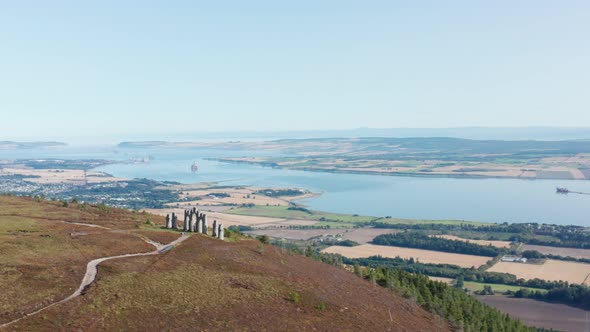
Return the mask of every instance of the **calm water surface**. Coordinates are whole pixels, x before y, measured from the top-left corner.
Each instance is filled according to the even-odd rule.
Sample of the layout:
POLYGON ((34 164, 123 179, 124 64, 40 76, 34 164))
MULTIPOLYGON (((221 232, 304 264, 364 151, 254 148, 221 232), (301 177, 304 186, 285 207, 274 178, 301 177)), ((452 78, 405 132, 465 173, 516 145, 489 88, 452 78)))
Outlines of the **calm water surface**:
POLYGON ((135 156, 139 158, 150 156, 154 159, 148 164, 115 164, 102 167, 98 169, 120 177, 176 181, 184 183, 215 182, 226 185, 241 185, 299 187, 322 193, 320 197, 304 201, 305 206, 318 210, 354 214, 420 219, 449 219, 500 222, 541 222, 561 224, 577 224, 590 226, 590 195, 555 195, 555 186, 564 186, 576 191, 590 192, 590 181, 556 180, 478 179, 428 178, 322 173, 274 169, 250 165, 220 163, 203 159, 219 157, 265 155, 269 152, 236 151, 205 149, 180 150, 166 149, 135 150, 108 148, 79 149, 65 151, 35 152, 29 151, 7 154, 1 153, 0 157, 29 158, 33 155, 37 158, 101 158, 125 160, 135 156), (199 173, 190 173, 190 165, 196 161, 200 167, 199 173))
MULTIPOLYGON (((320 197, 304 201, 305 206, 318 210, 354 214, 420 219, 450 219, 501 222, 537 222, 590 225, 590 196, 580 195, 555 195, 555 186, 564 186, 577 191, 590 192, 590 181, 544 180, 423 178, 311 172, 274 169, 250 165, 221 163, 200 158, 232 155, 226 151, 209 150, 190 153, 153 153, 155 158, 150 164, 122 165, 118 164, 106 166, 100 169, 117 176, 149 178, 187 183, 216 181, 228 185, 278 186, 304 188, 323 193, 320 197), (190 165, 195 161, 200 165, 200 171, 194 174, 190 172, 190 165)), ((232 153, 236 155, 247 155, 242 151, 232 153)))

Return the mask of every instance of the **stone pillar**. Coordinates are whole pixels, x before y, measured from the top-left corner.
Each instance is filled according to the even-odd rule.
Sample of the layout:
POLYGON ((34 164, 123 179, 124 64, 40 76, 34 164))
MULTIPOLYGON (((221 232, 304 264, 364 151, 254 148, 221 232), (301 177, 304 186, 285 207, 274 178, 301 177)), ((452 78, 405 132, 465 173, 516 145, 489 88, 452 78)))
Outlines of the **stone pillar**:
POLYGON ((218 235, 218 231, 217 220, 214 220, 213 222, 212 231, 212 235, 213 237, 217 237, 218 235))
POLYGON ((188 220, 189 216, 188 214, 188 210, 185 209, 184 212, 183 227, 183 231, 187 232, 188 230, 188 226, 189 222, 188 220))
POLYGON ((196 216, 193 208, 190 213, 189 228, 189 232, 195 232, 196 224, 196 216))
POLYGON ((200 216, 197 216, 197 231, 198 233, 202 233, 203 228, 203 224, 202 219, 200 216))
POLYGON ((203 234, 208 234, 208 228, 207 219, 207 215, 203 214, 203 230, 202 228, 203 234))
POLYGON ((175 212, 173 212, 172 215, 172 229, 178 229, 177 218, 177 216, 175 212))
POLYGON ((167 229, 171 229, 172 227, 171 219, 169 214, 167 214, 166 217, 166 227, 167 229))
POLYGON ((220 223, 218 226, 218 232, 217 230, 218 237, 220 240, 224 240, 224 229, 222 224, 220 223))

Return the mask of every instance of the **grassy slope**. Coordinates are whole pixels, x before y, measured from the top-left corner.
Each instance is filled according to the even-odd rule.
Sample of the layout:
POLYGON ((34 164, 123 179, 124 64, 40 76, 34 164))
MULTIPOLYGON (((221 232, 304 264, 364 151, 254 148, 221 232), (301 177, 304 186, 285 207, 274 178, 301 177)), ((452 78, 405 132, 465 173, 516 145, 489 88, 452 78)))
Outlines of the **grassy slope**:
MULTIPOLYGON (((54 307, 11 326, 11 330, 247 330, 267 331, 284 330, 408 330, 417 331, 448 330, 447 324, 393 293, 359 279, 349 272, 251 240, 227 243, 197 234, 164 255, 115 260, 100 264, 98 279, 83 296, 54 307), (296 304, 290 294, 295 291, 300 299, 296 304)), ((2 267, 17 272, 0 274, 0 278, 12 277, 1 281, 2 285, 18 282, 15 286, 17 293, 1 293, 2 314, 0 322, 5 322, 35 308, 34 303, 48 303, 66 296, 80 282, 87 260, 120 251, 141 252, 144 244, 131 235, 138 233, 162 240, 170 239, 171 233, 142 225, 145 216, 117 210, 105 216, 91 208, 81 212, 78 206, 63 208, 55 204, 18 198, 0 197, 0 239, 2 267), (122 230, 113 232, 60 223, 58 218, 81 217, 77 221, 119 225, 122 230), (48 233, 52 237, 41 237, 36 233, 25 232, 20 244, 14 244, 13 238, 19 229, 48 233), (44 271, 39 281, 39 273, 22 273, 31 265, 44 271), (30 216, 50 213, 55 220, 38 219, 30 216), (71 231, 95 233, 70 238, 71 231), (75 245, 82 250, 72 250, 71 241, 81 241, 75 245), (44 244, 40 239, 54 241, 51 245, 44 244), (59 279, 64 275, 69 275, 66 282, 59 279), (26 244, 33 243, 32 249, 26 249, 26 244), (10 248, 11 256, 3 255, 10 248), (26 299, 22 304, 14 299, 26 299)))

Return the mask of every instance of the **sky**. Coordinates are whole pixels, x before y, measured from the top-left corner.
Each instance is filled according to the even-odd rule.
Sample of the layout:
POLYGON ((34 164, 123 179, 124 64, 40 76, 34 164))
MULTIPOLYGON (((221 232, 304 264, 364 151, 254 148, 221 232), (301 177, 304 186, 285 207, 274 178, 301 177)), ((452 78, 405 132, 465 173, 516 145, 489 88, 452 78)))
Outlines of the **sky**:
POLYGON ((141 134, 164 134, 174 132, 262 131, 369 128, 404 128, 560 126, 590 127, 590 1, 352 1, 342 0, 254 1, 109 1, 18 1, 0 1, 0 138, 141 134))

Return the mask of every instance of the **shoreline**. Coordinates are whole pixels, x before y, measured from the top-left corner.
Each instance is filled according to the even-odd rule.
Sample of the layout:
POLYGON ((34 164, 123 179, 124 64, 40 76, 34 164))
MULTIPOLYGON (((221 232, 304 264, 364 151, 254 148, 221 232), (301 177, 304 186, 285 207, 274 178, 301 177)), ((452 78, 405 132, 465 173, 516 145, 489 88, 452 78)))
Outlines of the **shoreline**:
POLYGON ((293 168, 283 166, 269 162, 259 162, 243 160, 235 160, 220 158, 205 158, 205 160, 215 161, 223 163, 234 164, 240 164, 253 165, 268 168, 296 171, 342 174, 370 175, 379 176, 411 177, 422 178, 441 178, 464 179, 506 179, 530 181, 544 180, 559 181, 590 181, 587 179, 580 179, 570 178, 566 179, 554 178, 546 178, 530 177, 530 178, 515 176, 491 176, 472 174, 436 174, 404 172, 379 172, 363 171, 332 169, 328 169, 311 167, 293 168))

